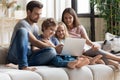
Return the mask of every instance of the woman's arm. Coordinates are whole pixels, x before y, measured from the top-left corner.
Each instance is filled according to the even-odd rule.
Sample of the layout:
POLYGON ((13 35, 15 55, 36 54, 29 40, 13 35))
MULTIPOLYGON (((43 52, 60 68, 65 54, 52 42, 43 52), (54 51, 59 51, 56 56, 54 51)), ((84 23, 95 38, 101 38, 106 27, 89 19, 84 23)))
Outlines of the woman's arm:
POLYGON ((81 33, 81 37, 85 39, 86 39, 86 44, 90 46, 94 49, 96 50, 100 47, 98 46, 97 46, 90 40, 84 27, 82 26, 81 25, 82 32, 81 33))
POLYGON ((84 26, 81 25, 80 27, 81 31, 80 29, 81 33, 81 37, 85 39, 86 39, 86 44, 90 45, 88 46, 93 46, 94 45, 92 41, 90 40, 84 27, 84 26))

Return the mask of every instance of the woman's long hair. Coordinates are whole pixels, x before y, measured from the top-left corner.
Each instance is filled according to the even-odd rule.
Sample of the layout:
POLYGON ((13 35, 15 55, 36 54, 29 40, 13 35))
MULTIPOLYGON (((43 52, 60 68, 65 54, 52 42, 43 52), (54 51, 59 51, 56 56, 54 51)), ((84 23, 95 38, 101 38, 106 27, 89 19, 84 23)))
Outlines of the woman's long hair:
POLYGON ((80 23, 78 19, 77 15, 74 9, 70 8, 67 8, 63 11, 62 16, 62 20, 65 24, 64 19, 64 15, 67 13, 73 16, 73 27, 77 27, 81 24, 80 23))

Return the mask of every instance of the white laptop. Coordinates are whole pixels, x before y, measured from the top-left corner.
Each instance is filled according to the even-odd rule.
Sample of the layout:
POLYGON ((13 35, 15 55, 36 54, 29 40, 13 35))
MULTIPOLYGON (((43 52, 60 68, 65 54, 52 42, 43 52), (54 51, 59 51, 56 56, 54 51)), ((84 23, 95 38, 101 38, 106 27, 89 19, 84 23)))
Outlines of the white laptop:
POLYGON ((66 38, 65 41, 61 54, 62 55, 68 55, 77 56, 81 56, 83 52, 83 51, 86 41, 85 39, 75 38, 66 38))

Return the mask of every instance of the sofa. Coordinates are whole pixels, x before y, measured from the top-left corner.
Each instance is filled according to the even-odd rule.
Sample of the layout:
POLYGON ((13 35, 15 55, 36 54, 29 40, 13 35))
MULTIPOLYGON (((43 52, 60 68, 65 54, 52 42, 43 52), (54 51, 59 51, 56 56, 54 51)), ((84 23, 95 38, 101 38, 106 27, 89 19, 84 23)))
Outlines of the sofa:
POLYGON ((120 80, 120 71, 115 71, 117 70, 113 67, 115 66, 101 64, 89 65, 83 67, 78 69, 74 69, 62 68, 46 66, 36 66, 37 70, 35 71, 20 70, 13 68, 7 67, 5 66, 7 54, 8 47, 2 47, 4 46, 0 47, 0 80, 120 80))

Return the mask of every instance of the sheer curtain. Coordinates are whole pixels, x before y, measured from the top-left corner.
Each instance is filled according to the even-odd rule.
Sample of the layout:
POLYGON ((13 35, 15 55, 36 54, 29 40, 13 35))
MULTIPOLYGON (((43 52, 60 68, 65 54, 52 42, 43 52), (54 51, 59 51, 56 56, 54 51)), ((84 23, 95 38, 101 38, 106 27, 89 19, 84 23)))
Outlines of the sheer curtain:
MULTIPOLYGON (((51 17, 56 19, 57 21, 61 20, 61 16, 64 9, 68 7, 71 7, 71 0, 36 0, 42 2, 44 6, 43 8, 42 17, 43 18, 47 18, 51 17)), ((25 0, 26 4, 30 1, 32 0, 26 0, 26 2, 25 0)), ((18 0, 18 1, 19 1, 20 0, 18 0)), ((24 7, 25 7, 25 6, 24 5, 24 7)))
POLYGON ((54 11, 55 13, 54 18, 59 21, 60 20, 61 20, 62 13, 65 8, 70 7, 71 7, 71 0, 54 0, 55 2, 55 7, 54 11))
POLYGON ((42 17, 46 17, 44 18, 49 17, 55 18, 58 22, 61 18, 61 17, 63 10, 67 7, 71 7, 71 0, 38 0, 41 1, 44 5, 42 17))

